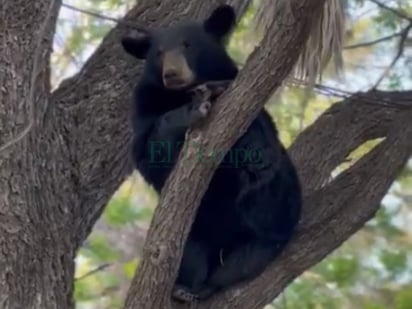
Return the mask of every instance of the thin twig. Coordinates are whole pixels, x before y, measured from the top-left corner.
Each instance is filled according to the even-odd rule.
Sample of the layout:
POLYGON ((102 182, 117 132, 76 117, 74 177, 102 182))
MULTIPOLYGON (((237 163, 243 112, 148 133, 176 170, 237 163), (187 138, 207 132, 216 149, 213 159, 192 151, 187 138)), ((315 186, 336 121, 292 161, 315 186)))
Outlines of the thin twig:
POLYGON ((377 39, 372 41, 355 44, 346 46, 344 49, 353 49, 358 48, 371 46, 382 42, 388 41, 399 36, 403 33, 403 29, 402 31, 397 32, 387 36, 377 39))
POLYGON ((12 139, 1 146, 0 147, 0 153, 15 144, 22 140, 31 130, 34 124, 35 119, 34 95, 38 72, 38 68, 42 52, 42 48, 43 38, 45 37, 47 29, 52 13, 56 0, 51 0, 48 9, 45 19, 39 31, 37 39, 37 45, 34 51, 33 63, 33 67, 31 77, 29 95, 28 100, 29 108, 28 123, 26 127, 16 136, 12 139))
POLYGON ((84 279, 94 274, 104 270, 105 269, 111 266, 113 264, 105 263, 107 264, 103 264, 90 271, 83 275, 79 277, 74 279, 76 281, 84 279))
POLYGON ((130 28, 140 31, 146 32, 147 28, 143 27, 127 21, 112 17, 102 14, 98 12, 92 11, 74 6, 69 4, 63 3, 62 6, 70 10, 74 11, 91 16, 101 19, 106 20, 113 22, 117 24, 124 25, 130 28))
MULTIPOLYGON (((320 95, 331 96, 337 97, 345 99, 356 95, 358 100, 359 100, 366 104, 375 105, 387 108, 393 108, 410 109, 412 108, 412 104, 404 102, 393 102, 388 100, 382 99, 378 100, 372 97, 367 93, 366 94, 353 92, 340 89, 333 87, 320 84, 314 84, 314 91, 320 95)), ((307 83, 295 78, 290 78, 286 80, 286 84, 292 87, 307 87, 307 83)))
POLYGON ((412 22, 402 31, 401 35, 398 48, 398 51, 391 63, 384 71, 383 73, 372 88, 372 89, 376 89, 382 81, 389 73, 393 68, 397 62, 401 57, 403 55, 405 46, 405 42, 408 36, 409 32, 412 27, 412 22))
POLYGON ((398 10, 386 5, 386 4, 380 2, 380 1, 375 0, 371 0, 369 1, 375 4, 381 8, 389 11, 393 13, 399 17, 400 17, 409 21, 410 22, 412 22, 412 17, 410 16, 409 16, 401 11, 398 10))
MULTIPOLYGON (((412 109, 412 104, 403 102, 394 102, 389 100, 381 99, 377 100, 372 98, 368 95, 364 95, 360 93, 353 92, 317 83, 310 87, 315 92, 320 95, 328 96, 332 96, 341 98, 346 99, 356 94, 358 97, 357 99, 367 104, 380 106, 382 107, 389 108, 412 109)), ((303 87, 308 88, 308 82, 292 77, 285 78, 285 85, 292 87, 303 87)), ((244 63, 238 62, 239 69, 244 67, 244 63)))

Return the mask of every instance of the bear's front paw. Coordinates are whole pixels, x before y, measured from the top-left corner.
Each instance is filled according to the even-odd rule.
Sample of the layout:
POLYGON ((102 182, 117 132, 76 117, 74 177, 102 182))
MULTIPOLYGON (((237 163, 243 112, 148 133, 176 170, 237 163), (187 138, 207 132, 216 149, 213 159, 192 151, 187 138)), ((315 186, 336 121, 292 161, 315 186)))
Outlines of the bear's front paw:
POLYGON ((180 286, 176 286, 173 291, 172 296, 174 299, 181 302, 190 303, 198 301, 198 299, 197 295, 194 294, 189 291, 184 287, 180 286))
POLYGON ((207 117, 211 108, 211 103, 208 101, 203 101, 205 102, 201 102, 198 107, 198 111, 199 111, 202 118, 203 118, 207 117))
POLYGON ((211 95, 212 97, 212 92, 209 88, 207 84, 201 84, 191 89, 190 92, 192 96, 192 102, 199 102, 210 101, 211 95))
POLYGON ((220 81, 212 81, 201 84, 191 89, 190 91, 193 97, 192 102, 211 101, 215 100, 215 99, 223 93, 229 86, 231 82, 230 80, 224 80, 220 81))
POLYGON ((208 82, 204 85, 208 88, 209 92, 209 100, 213 101, 225 91, 229 86, 232 81, 230 80, 224 80, 220 81, 216 81, 208 82))
POLYGON ((210 101, 205 101, 201 102, 197 102, 193 104, 193 106, 190 117, 190 126, 192 126, 196 124, 200 121, 206 118, 209 114, 211 108, 211 104, 210 101))

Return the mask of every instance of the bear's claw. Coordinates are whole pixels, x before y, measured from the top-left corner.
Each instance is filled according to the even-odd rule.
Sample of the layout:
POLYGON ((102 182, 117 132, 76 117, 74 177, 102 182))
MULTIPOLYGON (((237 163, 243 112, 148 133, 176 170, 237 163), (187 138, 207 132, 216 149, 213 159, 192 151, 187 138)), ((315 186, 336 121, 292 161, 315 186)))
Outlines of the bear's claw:
POLYGON ((188 303, 197 301, 198 299, 197 295, 194 294, 188 291, 183 287, 177 286, 173 291, 172 296, 174 299, 179 301, 188 303))
POLYGON ((226 90, 231 82, 230 80, 224 80, 222 81, 217 81, 207 82, 199 85, 195 87, 190 90, 193 95, 193 101, 209 101, 214 100, 226 90))
POLYGON ((210 101, 205 101, 201 102, 197 102, 193 103, 193 106, 190 118, 190 125, 192 126, 196 124, 207 117, 211 108, 211 104, 210 101))

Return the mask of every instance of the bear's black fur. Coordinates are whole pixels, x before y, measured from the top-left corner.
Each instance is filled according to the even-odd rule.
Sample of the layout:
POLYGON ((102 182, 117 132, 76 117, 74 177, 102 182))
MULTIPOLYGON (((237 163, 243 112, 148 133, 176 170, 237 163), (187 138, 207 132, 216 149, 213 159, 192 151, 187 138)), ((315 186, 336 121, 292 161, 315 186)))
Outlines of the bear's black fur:
MULTIPOLYGON (((256 277, 282 250, 288 242, 300 218, 301 202, 301 188, 295 169, 284 147, 278 138, 276 127, 264 108, 227 154, 212 178, 210 185, 200 205, 186 244, 173 296, 184 301, 207 298, 214 293, 242 281, 256 277)), ((136 167, 148 183, 160 192, 182 147, 187 129, 208 114, 210 103, 195 99, 192 91, 197 86, 211 81, 234 80, 239 70, 224 49, 224 39, 234 26, 236 18, 233 8, 227 5, 218 7, 204 22, 189 22, 165 29, 148 32, 138 37, 126 37, 122 39, 123 48, 136 58, 146 60, 143 74, 135 89, 135 111, 133 117, 134 138, 133 157, 136 167)))

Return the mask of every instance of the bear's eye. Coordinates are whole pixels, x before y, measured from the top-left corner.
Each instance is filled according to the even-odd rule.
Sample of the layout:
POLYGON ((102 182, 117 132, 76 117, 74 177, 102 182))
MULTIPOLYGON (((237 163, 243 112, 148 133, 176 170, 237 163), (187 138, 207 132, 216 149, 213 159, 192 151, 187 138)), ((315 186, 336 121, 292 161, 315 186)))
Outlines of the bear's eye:
POLYGON ((190 42, 186 40, 183 41, 183 45, 185 48, 189 48, 190 46, 190 42))

